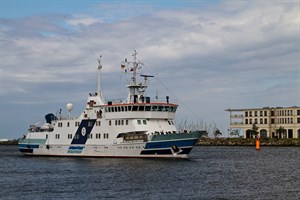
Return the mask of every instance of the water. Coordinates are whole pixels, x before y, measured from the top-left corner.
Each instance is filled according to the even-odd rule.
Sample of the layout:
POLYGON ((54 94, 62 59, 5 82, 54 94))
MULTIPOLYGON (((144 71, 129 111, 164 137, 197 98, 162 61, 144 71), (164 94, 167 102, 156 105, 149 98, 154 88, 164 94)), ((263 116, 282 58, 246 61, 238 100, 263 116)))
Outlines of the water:
POLYGON ((16 146, 0 146, 0 199, 123 199, 300 199, 300 147, 294 147, 262 147, 260 151, 256 151, 254 147, 195 147, 192 152, 192 158, 188 160, 162 159, 116 159, 41 157, 29 157, 20 155, 16 146))

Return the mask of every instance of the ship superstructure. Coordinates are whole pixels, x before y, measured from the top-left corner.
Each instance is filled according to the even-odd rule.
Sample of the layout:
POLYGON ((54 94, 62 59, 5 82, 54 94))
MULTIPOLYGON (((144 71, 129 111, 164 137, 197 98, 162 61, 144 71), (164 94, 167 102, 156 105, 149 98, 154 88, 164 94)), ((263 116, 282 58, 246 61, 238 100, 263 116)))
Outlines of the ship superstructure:
MULTIPOLYGON (((134 60, 130 62, 125 59, 121 64, 121 69, 132 75, 128 84, 128 97, 122 101, 105 101, 102 94, 101 85, 101 55, 98 61, 98 88, 96 93, 89 93, 85 109, 79 117, 63 117, 60 115, 48 114, 45 116, 46 122, 43 126, 31 125, 26 135, 19 140, 19 150, 26 155, 55 156, 76 156, 99 157, 172 157, 187 158, 193 147, 206 131, 177 132, 174 122, 175 115, 178 105, 171 102, 168 95, 164 101, 152 100, 150 97, 146 96, 147 82, 151 75, 140 75, 144 81, 140 82, 137 78, 137 72, 144 64, 137 60, 137 53, 135 50, 132 55, 134 60)), ((71 112, 73 105, 69 102, 66 109, 71 112)))

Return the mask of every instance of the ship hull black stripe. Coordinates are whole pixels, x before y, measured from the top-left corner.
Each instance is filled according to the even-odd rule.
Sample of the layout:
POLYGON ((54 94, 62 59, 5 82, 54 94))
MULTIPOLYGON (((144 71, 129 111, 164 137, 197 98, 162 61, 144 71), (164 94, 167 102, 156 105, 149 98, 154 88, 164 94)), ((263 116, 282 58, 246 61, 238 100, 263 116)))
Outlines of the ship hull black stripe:
MULTIPOLYGON (((155 150, 143 150, 141 153, 141 155, 168 155, 173 154, 171 150, 172 149, 159 149, 155 150)), ((182 151, 179 153, 177 154, 189 154, 191 152, 192 148, 192 147, 188 148, 182 148, 182 151)))
POLYGON ((20 148, 19 151, 23 153, 33 153, 33 149, 26 149, 20 148))
POLYGON ((87 140, 88 136, 91 132, 93 128, 96 121, 96 119, 85 119, 83 120, 82 120, 79 127, 78 128, 72 141, 71 144, 85 144, 87 140), (85 132, 84 136, 82 133, 82 129, 85 128, 85 132))

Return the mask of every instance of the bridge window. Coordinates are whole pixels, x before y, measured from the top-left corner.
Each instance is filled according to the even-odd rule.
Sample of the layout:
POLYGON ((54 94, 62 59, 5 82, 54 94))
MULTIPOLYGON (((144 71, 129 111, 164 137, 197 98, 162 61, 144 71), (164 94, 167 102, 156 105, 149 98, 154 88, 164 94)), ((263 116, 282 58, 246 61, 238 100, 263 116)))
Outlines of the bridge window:
POLYGON ((158 111, 163 111, 163 106, 158 106, 157 112, 158 111))
POLYGON ((133 106, 132 109, 132 111, 137 111, 138 110, 138 106, 133 106))
POLYGON ((144 111, 144 106, 139 106, 138 112, 139 111, 144 111))
POLYGON ((146 106, 145 109, 145 111, 151 111, 151 106, 146 106))

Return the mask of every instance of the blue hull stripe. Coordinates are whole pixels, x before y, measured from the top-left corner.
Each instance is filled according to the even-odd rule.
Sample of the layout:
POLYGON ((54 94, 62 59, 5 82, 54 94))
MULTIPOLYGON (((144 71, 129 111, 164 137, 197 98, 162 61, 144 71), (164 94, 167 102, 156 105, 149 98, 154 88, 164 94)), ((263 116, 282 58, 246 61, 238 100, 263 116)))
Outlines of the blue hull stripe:
POLYGON ((145 149, 154 149, 165 148, 169 148, 175 145, 179 147, 186 147, 193 146, 197 143, 198 139, 189 139, 187 140, 178 140, 158 142, 148 142, 145 147, 145 149))
POLYGON ((32 149, 39 148, 39 145, 37 144, 19 144, 18 146, 19 148, 23 148, 32 149))
POLYGON ((81 146, 71 146, 70 145, 69 150, 81 150, 85 147, 81 146))

